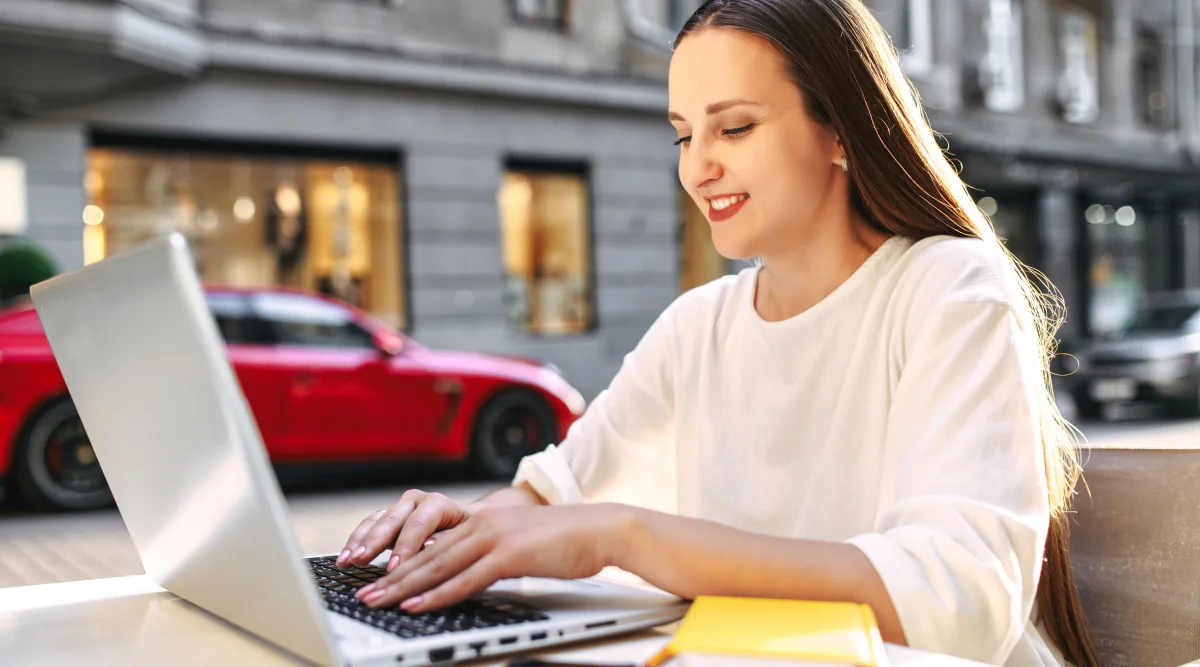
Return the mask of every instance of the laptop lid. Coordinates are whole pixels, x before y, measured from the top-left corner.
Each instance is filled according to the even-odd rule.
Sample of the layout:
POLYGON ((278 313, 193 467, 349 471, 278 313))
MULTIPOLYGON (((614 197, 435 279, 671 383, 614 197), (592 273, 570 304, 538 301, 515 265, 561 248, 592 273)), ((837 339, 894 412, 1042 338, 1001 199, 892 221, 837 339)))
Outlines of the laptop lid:
POLYGON ((184 237, 176 233, 35 286, 31 294, 54 355, 147 574, 165 589, 257 635, 319 665, 340 664, 329 626, 289 524, 286 508, 255 423, 227 357, 184 237))

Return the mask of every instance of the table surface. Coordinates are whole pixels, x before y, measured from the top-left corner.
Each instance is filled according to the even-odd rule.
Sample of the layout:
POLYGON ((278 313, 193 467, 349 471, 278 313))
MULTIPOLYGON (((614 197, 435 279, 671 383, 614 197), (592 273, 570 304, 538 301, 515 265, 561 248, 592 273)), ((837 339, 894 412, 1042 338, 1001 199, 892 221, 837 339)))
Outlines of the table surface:
MULTIPOLYGON (((80 664, 90 667, 238 665, 246 667, 295 667, 302 663, 240 629, 162 589, 144 575, 0 589, 0 652, 4 665, 69 667, 80 664)), ((588 662, 640 661, 655 653, 669 638, 668 630, 658 629, 546 651, 538 655, 588 662)), ((972 667, 975 663, 890 645, 886 646, 891 663, 905 667, 972 667)), ((461 664, 471 667, 501 667, 506 661, 486 658, 461 664)))

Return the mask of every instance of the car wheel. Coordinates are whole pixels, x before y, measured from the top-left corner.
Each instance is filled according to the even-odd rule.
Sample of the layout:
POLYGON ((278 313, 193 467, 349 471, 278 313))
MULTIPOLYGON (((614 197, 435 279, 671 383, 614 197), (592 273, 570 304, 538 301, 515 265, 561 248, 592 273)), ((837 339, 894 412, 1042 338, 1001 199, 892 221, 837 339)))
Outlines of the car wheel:
POLYGON ((554 441, 557 431, 555 418, 550 408, 542 398, 531 392, 522 390, 510 390, 499 394, 487 401, 477 414, 471 452, 472 463, 477 472, 492 478, 511 479, 515 473, 520 460, 525 456, 542 450, 554 441))
POLYGON ((96 456, 73 403, 68 399, 60 399, 49 404, 35 414, 19 436, 16 449, 14 470, 16 491, 30 508, 42 510, 89 510, 111 505, 112 497, 96 456))

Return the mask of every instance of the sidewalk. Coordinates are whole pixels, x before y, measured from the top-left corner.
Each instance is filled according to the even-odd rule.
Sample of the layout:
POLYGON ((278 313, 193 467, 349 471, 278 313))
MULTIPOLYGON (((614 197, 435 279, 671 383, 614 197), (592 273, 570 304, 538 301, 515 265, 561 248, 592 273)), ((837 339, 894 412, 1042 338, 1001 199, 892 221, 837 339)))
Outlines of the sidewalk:
MULTIPOLYGON (((122 520, 115 510, 94 513, 0 517, 0 587, 16 586, 138 574, 144 571, 122 520)), ((398 488, 360 492, 312 493, 292 495, 288 500, 294 530, 303 553, 329 553, 339 551, 351 531, 370 512, 393 504, 406 489, 398 488)), ((497 485, 464 483, 430 488, 462 502, 472 501, 493 489, 497 485)))

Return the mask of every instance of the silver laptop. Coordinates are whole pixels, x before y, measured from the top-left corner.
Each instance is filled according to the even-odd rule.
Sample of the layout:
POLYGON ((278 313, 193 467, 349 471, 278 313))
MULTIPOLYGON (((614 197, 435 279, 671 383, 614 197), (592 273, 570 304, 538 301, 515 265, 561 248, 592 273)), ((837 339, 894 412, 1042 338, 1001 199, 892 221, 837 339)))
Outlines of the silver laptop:
POLYGON ((387 552, 372 567, 341 571, 333 567, 333 557, 302 558, 288 518, 287 510, 258 431, 209 310, 185 239, 176 233, 35 286, 31 293, 53 352, 147 574, 165 589, 296 655, 319 665, 428 665, 521 651, 665 624, 682 617, 687 604, 673 596, 596 578, 574 581, 525 578, 500 582, 479 597, 446 612, 414 616, 397 609, 372 611, 353 599, 354 585, 381 575, 387 552))

